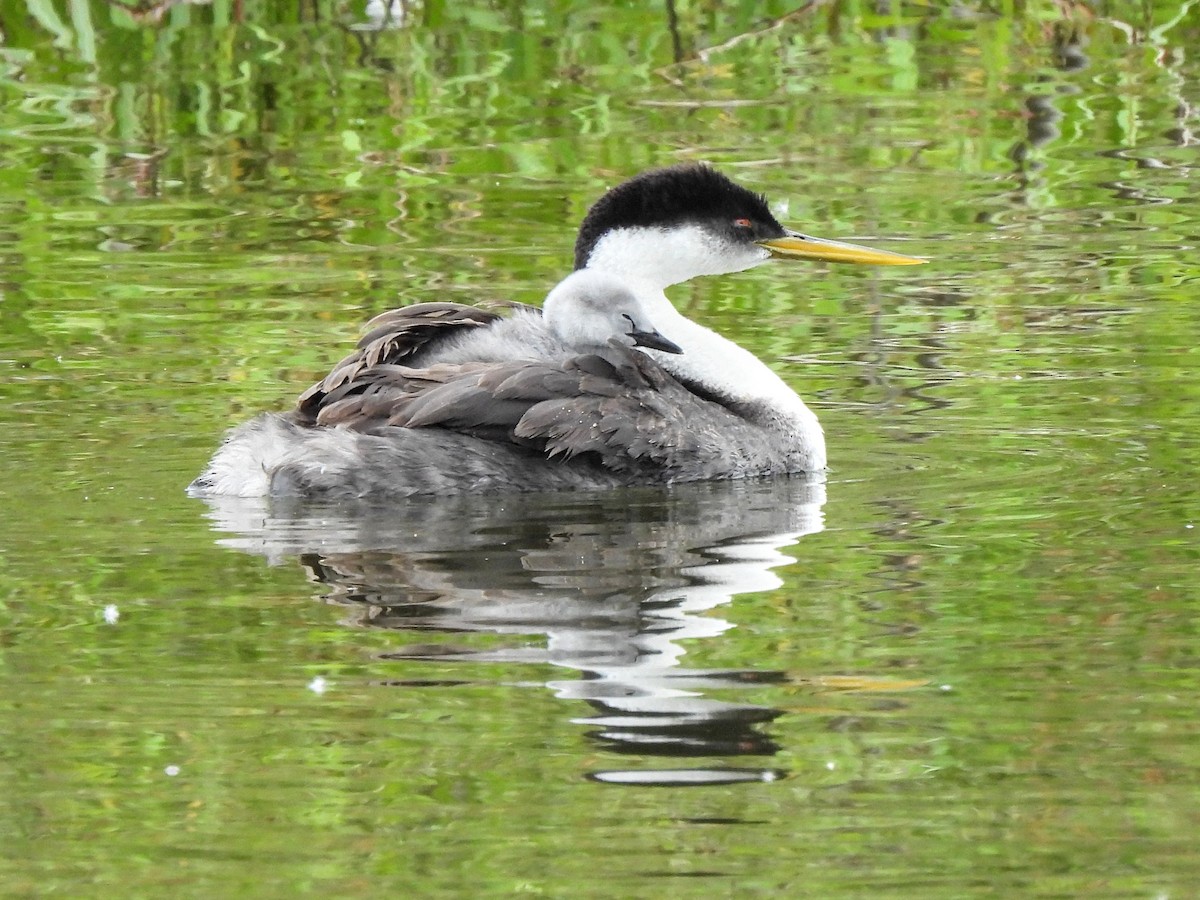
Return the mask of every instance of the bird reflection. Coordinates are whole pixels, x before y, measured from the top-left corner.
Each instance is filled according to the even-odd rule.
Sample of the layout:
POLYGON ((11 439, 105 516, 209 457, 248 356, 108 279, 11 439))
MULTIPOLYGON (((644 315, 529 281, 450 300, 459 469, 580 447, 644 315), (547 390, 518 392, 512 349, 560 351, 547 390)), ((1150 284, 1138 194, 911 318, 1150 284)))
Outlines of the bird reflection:
MULTIPOLYGON (((558 698, 587 703, 591 712, 571 720, 587 728, 591 738, 611 752, 671 757, 770 756, 780 749, 760 728, 780 715, 780 710, 707 694, 786 681, 785 673, 755 668, 694 669, 681 666, 685 641, 715 638, 733 626, 710 612, 740 593, 775 589, 782 583, 772 569, 794 561, 782 551, 804 535, 821 530, 825 487, 818 478, 792 478, 571 494, 441 498, 393 507, 339 507, 226 498, 208 502, 216 528, 234 534, 220 543, 277 561, 297 556, 330 602, 347 610, 347 624, 407 633, 409 642, 382 655, 389 659, 550 664, 577 674, 546 682, 558 698), (471 646, 471 633, 522 637, 519 643, 471 646), (538 646, 529 645, 529 635, 545 636, 538 646)), ((782 774, 773 768, 687 768, 594 772, 596 780, 673 784, 705 784, 772 779, 782 774)))

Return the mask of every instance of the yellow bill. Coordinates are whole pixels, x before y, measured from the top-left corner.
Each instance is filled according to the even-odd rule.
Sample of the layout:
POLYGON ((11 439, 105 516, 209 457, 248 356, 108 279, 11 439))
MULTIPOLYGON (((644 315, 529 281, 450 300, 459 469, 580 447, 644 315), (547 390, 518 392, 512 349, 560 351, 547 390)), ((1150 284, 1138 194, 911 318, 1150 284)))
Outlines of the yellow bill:
POLYGON ((785 259, 808 259, 874 265, 914 265, 927 263, 927 259, 910 256, 849 243, 817 238, 790 231, 785 237, 767 239, 757 242, 770 251, 773 257, 785 259))

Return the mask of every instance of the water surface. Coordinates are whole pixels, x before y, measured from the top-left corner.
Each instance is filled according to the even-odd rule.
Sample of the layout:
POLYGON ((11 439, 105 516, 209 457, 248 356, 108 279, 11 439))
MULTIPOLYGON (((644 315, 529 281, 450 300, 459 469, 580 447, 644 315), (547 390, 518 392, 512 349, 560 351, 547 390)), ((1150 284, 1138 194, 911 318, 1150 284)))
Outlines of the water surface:
POLYGON ((686 4, 632 11, 564 3, 409 5, 383 29, 355 6, 261 3, 178 6, 137 22, 113 5, 32 3, 0 14, 0 363, 3 367, 0 616, 0 876, 12 895, 243 895, 847 896, 1189 897, 1200 882, 1197 634, 1200 429, 1197 196, 1200 6, 1174 3, 1004 8, 831 5, 797 16, 784 4, 686 4), (367 317, 403 301, 539 300, 568 267, 575 223, 603 188, 644 167, 705 159, 769 197, 781 220, 808 231, 935 257, 928 267, 888 271, 780 264, 672 289, 679 308, 755 351, 812 402, 829 434, 829 479, 415 503, 393 508, 190 501, 183 492, 227 427, 264 408, 282 408, 344 352, 367 317))

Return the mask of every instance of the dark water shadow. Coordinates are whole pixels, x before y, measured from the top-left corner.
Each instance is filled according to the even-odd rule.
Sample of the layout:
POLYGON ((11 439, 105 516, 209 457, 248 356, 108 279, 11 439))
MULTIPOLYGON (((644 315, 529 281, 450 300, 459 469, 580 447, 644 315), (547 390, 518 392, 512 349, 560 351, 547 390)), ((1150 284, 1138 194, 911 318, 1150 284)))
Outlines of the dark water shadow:
MULTIPOLYGON (((389 659, 551 664, 578 674, 545 683, 561 699, 588 703, 592 713, 571 720, 588 728, 591 739, 611 752, 665 757, 769 757, 780 749, 761 728, 781 714, 776 708, 707 697, 708 693, 786 681, 785 673, 761 668, 706 670, 683 667, 684 639, 716 639, 732 625, 712 612, 739 594, 775 589, 781 582, 771 569, 795 561, 782 552, 803 536, 822 530, 823 481, 793 478, 598 493, 439 498, 384 507, 225 499, 207 502, 215 529, 233 534, 218 543, 279 562, 295 557, 326 590, 325 599, 349 611, 349 624, 424 637, 383 655, 389 659), (544 645, 469 647, 446 642, 467 633, 545 637, 544 645)), ((765 767, 683 767, 668 769, 592 772, 591 778, 610 783, 680 785, 772 780, 786 773, 765 767)))

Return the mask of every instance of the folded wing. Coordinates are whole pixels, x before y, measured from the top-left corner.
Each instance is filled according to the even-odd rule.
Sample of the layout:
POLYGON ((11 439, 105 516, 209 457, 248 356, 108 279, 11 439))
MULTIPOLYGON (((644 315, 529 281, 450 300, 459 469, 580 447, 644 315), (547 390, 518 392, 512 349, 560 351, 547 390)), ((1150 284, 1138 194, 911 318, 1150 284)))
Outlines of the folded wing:
POLYGON ((328 398, 339 390, 353 384, 377 368, 414 363, 422 352, 436 344, 491 324, 501 317, 496 313, 465 305, 445 302, 429 302, 387 311, 372 319, 367 326, 368 331, 358 343, 355 350, 333 367, 329 375, 303 393, 297 401, 296 416, 300 422, 315 423, 321 410, 328 404, 328 398))
POLYGON ((555 458, 588 457, 613 471, 666 470, 681 479, 697 478, 717 463, 727 470, 745 465, 762 438, 759 429, 724 406, 695 395, 644 354, 614 343, 601 352, 573 357, 563 362, 514 361, 498 363, 437 364, 419 369, 389 362, 363 366, 334 382, 332 374, 323 393, 310 392, 306 407, 317 426, 333 426, 381 434, 392 428, 438 428, 555 458))

